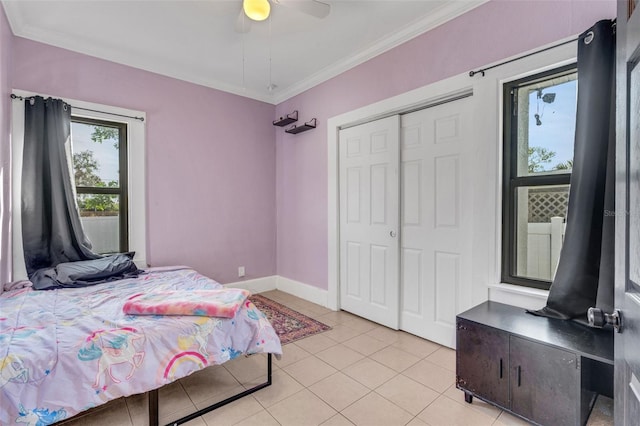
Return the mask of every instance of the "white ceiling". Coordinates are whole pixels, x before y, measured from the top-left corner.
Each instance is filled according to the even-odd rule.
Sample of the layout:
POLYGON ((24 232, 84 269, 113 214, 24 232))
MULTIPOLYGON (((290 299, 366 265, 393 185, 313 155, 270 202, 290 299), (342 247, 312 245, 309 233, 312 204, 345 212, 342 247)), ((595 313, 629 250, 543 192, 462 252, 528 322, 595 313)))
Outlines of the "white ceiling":
POLYGON ((229 92, 275 104, 279 103, 477 6, 488 0, 389 0, 383 1, 345 0, 321 0, 331 5, 331 13, 324 19, 319 19, 285 6, 272 4, 271 21, 253 22, 250 33, 242 34, 235 31, 234 26, 241 10, 242 0, 105 0, 2 0, 5 11, 15 35, 229 92), (269 83, 277 85, 276 89, 269 91, 269 83))

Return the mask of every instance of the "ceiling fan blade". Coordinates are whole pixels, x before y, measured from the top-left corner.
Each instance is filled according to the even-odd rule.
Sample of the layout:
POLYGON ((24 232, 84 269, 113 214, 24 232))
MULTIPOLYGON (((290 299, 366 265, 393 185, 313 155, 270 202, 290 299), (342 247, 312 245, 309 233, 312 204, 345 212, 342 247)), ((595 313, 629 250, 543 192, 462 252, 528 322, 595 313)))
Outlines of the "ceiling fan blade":
POLYGON ((316 0, 272 0, 273 3, 294 9, 315 17, 322 19, 329 15, 331 8, 329 4, 316 0))
POLYGON ((248 33, 251 29, 251 19, 248 18, 245 14, 243 10, 244 9, 241 9, 235 23, 235 31, 239 33, 248 33))

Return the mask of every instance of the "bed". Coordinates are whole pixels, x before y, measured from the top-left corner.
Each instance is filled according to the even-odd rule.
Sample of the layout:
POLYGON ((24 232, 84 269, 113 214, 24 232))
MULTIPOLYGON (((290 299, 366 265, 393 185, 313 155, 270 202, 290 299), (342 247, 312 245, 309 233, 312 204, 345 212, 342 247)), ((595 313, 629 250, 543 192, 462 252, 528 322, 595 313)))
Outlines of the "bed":
POLYGON ((0 424, 26 424, 36 426, 51 424, 120 397, 148 392, 150 404, 150 424, 157 424, 157 388, 211 365, 221 364, 242 355, 268 353, 268 380, 254 390, 271 384, 271 354, 279 355, 283 352, 279 339, 265 316, 247 298, 233 318, 194 316, 125 315, 122 310, 124 301, 135 295, 160 290, 205 290, 223 288, 220 284, 188 268, 149 269, 137 278, 120 280, 82 288, 37 291, 29 287, 13 289, 0 294, 0 424))

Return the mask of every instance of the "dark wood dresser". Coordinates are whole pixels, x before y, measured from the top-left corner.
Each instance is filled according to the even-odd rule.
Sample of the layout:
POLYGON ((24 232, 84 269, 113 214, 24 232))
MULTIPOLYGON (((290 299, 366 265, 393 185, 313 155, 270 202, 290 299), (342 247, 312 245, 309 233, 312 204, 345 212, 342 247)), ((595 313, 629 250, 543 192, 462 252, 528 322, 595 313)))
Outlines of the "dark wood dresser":
POLYGON ((536 424, 548 426, 581 426, 585 424, 598 393, 613 398, 613 330, 593 329, 573 322, 539 317, 526 313, 524 309, 496 302, 487 301, 457 316, 456 385, 465 392, 465 400, 471 403, 474 396, 536 424))

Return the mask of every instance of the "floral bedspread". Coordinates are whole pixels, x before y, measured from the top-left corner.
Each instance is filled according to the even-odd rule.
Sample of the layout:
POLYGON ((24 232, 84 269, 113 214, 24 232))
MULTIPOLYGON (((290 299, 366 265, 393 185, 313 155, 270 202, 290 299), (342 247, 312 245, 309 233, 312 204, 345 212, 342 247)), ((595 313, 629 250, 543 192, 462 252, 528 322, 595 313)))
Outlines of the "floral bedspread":
POLYGON ((135 279, 127 279, 84 288, 36 291, 26 287, 0 294, 0 424, 48 425, 114 399, 155 389, 211 365, 223 363, 242 354, 265 353, 282 354, 280 341, 266 317, 247 299, 234 317, 229 319, 200 316, 137 316, 123 314, 123 304, 131 296, 153 290, 206 290, 223 288, 220 284, 190 269, 162 270, 148 272, 135 279))

